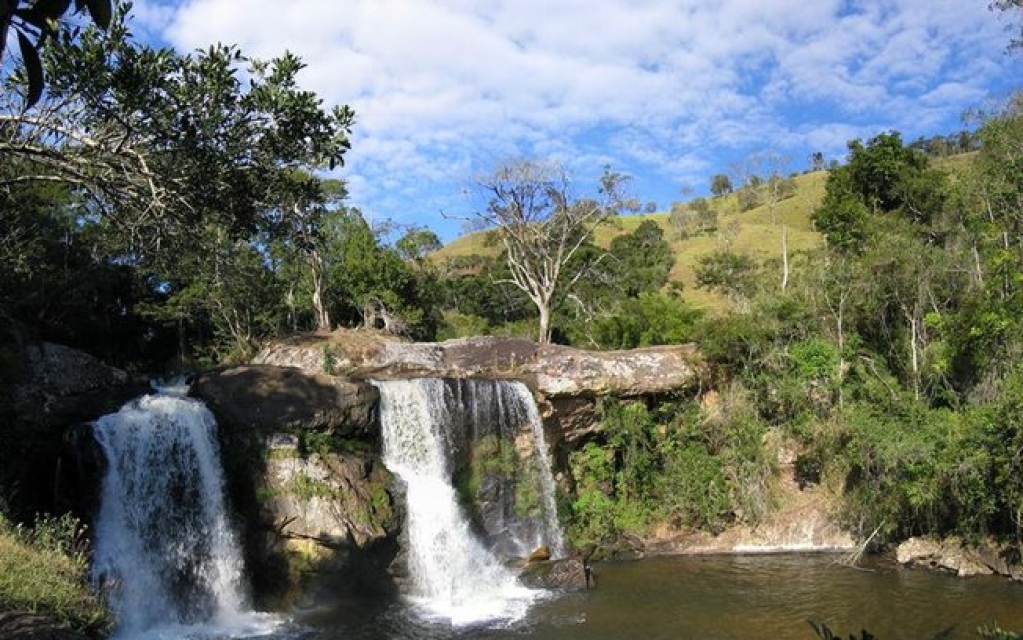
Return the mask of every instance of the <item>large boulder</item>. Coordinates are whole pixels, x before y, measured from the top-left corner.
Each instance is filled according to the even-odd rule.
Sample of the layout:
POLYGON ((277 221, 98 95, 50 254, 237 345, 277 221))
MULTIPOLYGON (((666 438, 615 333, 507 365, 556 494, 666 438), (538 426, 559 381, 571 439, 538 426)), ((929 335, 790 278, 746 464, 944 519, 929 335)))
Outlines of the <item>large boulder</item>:
POLYGON ((87 421, 116 410, 127 401, 148 389, 148 383, 132 378, 123 371, 105 364, 89 354, 66 346, 46 342, 25 347, 21 366, 21 374, 15 384, 13 396, 15 414, 21 423, 49 427, 62 427, 79 422, 87 421))
POLYGON ((371 436, 375 428, 375 410, 378 399, 377 389, 370 384, 311 372, 294 367, 262 365, 247 365, 200 374, 192 383, 190 394, 203 400, 220 422, 227 422, 233 427, 268 432, 295 430, 317 430, 348 436, 371 436))
POLYGON ((258 572, 257 589, 277 606, 288 606, 301 597, 308 603, 324 594, 336 594, 340 591, 386 591, 394 588, 393 576, 401 525, 401 508, 393 490, 393 478, 376 455, 365 452, 332 453, 303 455, 279 435, 268 451, 262 483, 258 488, 260 520, 264 525, 256 546, 249 551, 258 572))
POLYGON ((17 510, 18 517, 30 518, 35 511, 68 509, 88 517, 95 499, 95 455, 82 460, 77 449, 79 426, 118 409, 129 400, 149 390, 148 381, 134 378, 121 370, 107 365, 91 355, 73 348, 46 342, 13 349, 9 352, 18 354, 10 384, 0 384, 0 423, 3 427, 3 441, 0 445, 0 485, 14 481, 18 486, 18 500, 9 506, 17 510), (78 458, 81 464, 69 465, 61 462, 68 458, 78 458))
POLYGON ((595 585, 589 566, 581 559, 577 557, 552 560, 536 560, 527 563, 520 572, 519 581, 528 587, 538 589, 551 589, 572 591, 589 589, 595 585))

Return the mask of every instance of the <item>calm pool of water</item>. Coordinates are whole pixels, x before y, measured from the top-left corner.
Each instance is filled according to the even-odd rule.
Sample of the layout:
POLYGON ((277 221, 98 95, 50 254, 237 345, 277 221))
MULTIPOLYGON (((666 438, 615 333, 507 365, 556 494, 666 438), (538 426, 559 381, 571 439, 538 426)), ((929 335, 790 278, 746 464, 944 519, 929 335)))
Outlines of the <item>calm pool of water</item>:
POLYGON ((598 588, 588 592, 556 595, 534 605, 525 619, 502 627, 456 627, 417 620, 402 602, 348 600, 300 617, 311 638, 334 639, 511 638, 617 640, 626 638, 703 639, 817 638, 806 620, 822 622, 844 638, 864 627, 882 640, 902 638, 931 638, 949 629, 948 638, 977 638, 976 627, 996 619, 1004 629, 1023 630, 1023 586, 1000 578, 960 578, 925 571, 902 569, 876 562, 861 570, 835 564, 839 557, 823 554, 668 557, 625 563, 596 565, 598 588))

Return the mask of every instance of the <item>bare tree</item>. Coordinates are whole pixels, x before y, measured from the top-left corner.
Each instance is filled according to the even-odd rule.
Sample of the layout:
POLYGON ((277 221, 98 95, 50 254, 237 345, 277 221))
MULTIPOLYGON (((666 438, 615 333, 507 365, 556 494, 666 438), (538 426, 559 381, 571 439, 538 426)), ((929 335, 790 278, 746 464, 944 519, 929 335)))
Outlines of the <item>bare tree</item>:
POLYGON ((503 246, 510 277, 504 281, 516 287, 526 294, 536 307, 539 315, 538 341, 549 344, 551 338, 551 311, 555 293, 570 289, 584 273, 586 269, 573 269, 570 264, 597 227, 618 211, 626 201, 620 193, 628 178, 605 167, 596 198, 572 198, 569 176, 559 164, 525 160, 503 164, 491 175, 478 181, 478 187, 487 200, 486 208, 471 215, 476 229, 492 229, 503 246))

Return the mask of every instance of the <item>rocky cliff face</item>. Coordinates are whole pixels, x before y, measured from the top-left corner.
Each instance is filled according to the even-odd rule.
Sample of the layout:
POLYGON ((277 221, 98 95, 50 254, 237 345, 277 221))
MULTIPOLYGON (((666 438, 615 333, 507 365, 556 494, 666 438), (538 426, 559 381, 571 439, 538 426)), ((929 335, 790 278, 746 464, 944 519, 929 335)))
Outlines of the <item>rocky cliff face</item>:
POLYGON ((378 392, 371 384, 288 367, 256 365, 207 372, 194 379, 190 394, 203 400, 217 418, 232 501, 243 515, 247 562, 256 591, 271 605, 287 604, 317 585, 342 584, 349 588, 386 588, 387 567, 395 557, 400 524, 398 502, 392 490, 392 478, 380 461, 376 411, 378 392), (333 580, 344 574, 344 581, 333 580))
POLYGON ((408 343, 386 335, 364 330, 340 330, 333 333, 300 336, 266 346, 253 360, 253 364, 294 367, 310 372, 347 376, 354 379, 424 377, 512 379, 523 381, 532 389, 540 405, 552 444, 566 443, 574 447, 592 435, 597 397, 608 395, 624 398, 673 394, 698 389, 706 380, 706 370, 695 345, 663 346, 611 352, 594 352, 556 345, 540 345, 527 339, 499 337, 472 337, 437 343, 408 343))
MULTIPOLYGON (((383 576, 397 549, 402 497, 381 463, 376 411, 378 390, 364 380, 421 377, 461 380, 469 378, 521 380, 531 388, 543 407, 545 427, 554 445, 560 441, 573 445, 592 431, 596 398, 605 394, 629 397, 675 392, 699 385, 703 370, 694 347, 662 347, 624 352, 595 353, 512 338, 471 338, 438 343, 408 343, 371 331, 344 331, 300 336, 265 347, 250 365, 206 373, 193 381, 191 394, 204 400, 219 420, 235 503, 241 505, 247 521, 260 523, 246 532, 251 566, 258 566, 257 585, 283 581, 295 587, 295 574, 312 564, 320 571, 350 571, 353 565, 367 565, 383 576)), ((479 479, 478 507, 485 527, 487 476, 479 479)), ((463 442, 460 468, 469 468, 474 455, 463 442)))
POLYGON ((93 460, 79 458, 73 446, 74 426, 114 411, 130 399, 148 390, 148 382, 138 380, 82 351, 51 343, 29 344, 20 349, 13 376, 0 387, 0 468, 0 497, 10 482, 17 487, 18 503, 7 505, 14 515, 30 519, 35 513, 52 510, 69 510, 88 517, 94 498, 95 472, 93 460), (78 464, 65 464, 74 459, 78 464))

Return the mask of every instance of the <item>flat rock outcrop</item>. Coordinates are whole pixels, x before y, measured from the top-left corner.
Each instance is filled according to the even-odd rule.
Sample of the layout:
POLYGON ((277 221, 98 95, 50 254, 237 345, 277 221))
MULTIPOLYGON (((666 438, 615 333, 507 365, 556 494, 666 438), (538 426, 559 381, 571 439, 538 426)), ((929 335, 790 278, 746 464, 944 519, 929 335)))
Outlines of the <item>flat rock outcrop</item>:
POLYGON ((556 345, 541 345, 526 339, 487 336, 457 339, 438 343, 410 343, 364 330, 340 330, 330 334, 312 334, 282 341, 266 347, 254 358, 253 363, 296 367, 309 371, 320 371, 357 378, 428 377, 516 379, 523 380, 542 395, 549 397, 610 394, 625 397, 676 392, 697 385, 703 377, 703 366, 695 345, 663 346, 620 351, 597 352, 556 345))

